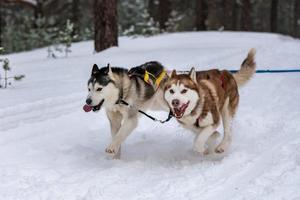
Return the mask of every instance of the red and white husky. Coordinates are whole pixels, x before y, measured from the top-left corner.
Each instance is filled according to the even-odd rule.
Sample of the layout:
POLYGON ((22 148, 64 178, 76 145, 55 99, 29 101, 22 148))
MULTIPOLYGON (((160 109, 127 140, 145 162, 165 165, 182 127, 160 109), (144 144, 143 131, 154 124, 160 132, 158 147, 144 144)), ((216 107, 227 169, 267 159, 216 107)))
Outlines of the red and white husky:
POLYGON ((255 54, 255 49, 251 49, 249 52, 247 57, 242 64, 240 70, 236 73, 232 74, 226 70, 221 71, 216 69, 197 73, 193 67, 189 74, 176 74, 175 69, 172 73, 164 88, 164 97, 177 120, 185 127, 196 133, 193 149, 202 154, 212 153, 214 151, 218 153, 221 153, 227 150, 230 145, 232 136, 231 123, 238 106, 239 98, 238 88, 248 82, 255 72, 256 66, 254 58, 255 54), (220 136, 216 130, 222 120, 224 130, 224 136, 221 142, 218 146, 215 145, 216 137, 220 136))

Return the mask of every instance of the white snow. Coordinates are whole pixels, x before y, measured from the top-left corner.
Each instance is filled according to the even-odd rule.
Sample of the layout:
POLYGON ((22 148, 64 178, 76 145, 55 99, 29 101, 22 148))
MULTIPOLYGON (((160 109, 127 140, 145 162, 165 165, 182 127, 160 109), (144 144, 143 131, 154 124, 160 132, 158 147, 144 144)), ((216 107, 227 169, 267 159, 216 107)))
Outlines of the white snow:
MULTIPOLYGON (((9 55, 14 74, 25 74, 26 78, 6 90, 0 90, 0 200, 69 200, 162 199, 166 200, 185 199, 219 200, 262 199, 281 199, 296 200, 300 199, 300 89, 300 73, 280 74, 258 74, 240 91, 241 99, 239 109, 234 122, 234 138, 230 151, 223 157, 217 156, 201 157, 192 151, 193 134, 181 127, 175 120, 163 125, 155 123, 142 116, 138 127, 126 141, 123 147, 122 160, 112 160, 105 155, 104 150, 110 142, 110 133, 108 121, 103 111, 96 113, 85 113, 81 110, 87 93, 86 84, 93 63, 105 66, 108 62, 116 66, 132 67, 151 60, 158 60, 170 69, 186 70, 195 65, 199 71, 215 67, 223 69, 238 69, 250 48, 257 47, 257 63, 259 69, 279 69, 300 68, 300 41, 286 36, 272 34, 216 32, 195 32, 187 33, 166 34, 154 37, 132 39, 121 36, 119 48, 111 48, 99 54, 93 54, 93 45, 91 41, 74 44, 69 58, 47 59, 46 48, 27 52, 9 55)), ((168 113, 158 112, 150 112, 161 118, 165 118, 168 113)))

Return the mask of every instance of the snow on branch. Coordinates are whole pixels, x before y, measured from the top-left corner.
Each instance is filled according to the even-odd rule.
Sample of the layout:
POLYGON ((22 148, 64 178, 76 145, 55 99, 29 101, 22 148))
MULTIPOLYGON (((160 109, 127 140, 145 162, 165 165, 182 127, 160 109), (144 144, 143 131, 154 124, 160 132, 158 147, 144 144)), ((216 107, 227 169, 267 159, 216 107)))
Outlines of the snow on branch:
POLYGON ((4 0, 4 3, 15 3, 24 4, 32 7, 36 7, 38 3, 37 2, 36 0, 4 0))

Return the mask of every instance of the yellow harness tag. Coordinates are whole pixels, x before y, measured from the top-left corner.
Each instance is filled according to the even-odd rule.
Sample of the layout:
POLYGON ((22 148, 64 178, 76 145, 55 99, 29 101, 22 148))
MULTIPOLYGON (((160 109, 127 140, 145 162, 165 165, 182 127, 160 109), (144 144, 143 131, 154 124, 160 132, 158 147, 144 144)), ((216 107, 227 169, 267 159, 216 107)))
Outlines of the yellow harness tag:
POLYGON ((166 74, 166 70, 163 70, 163 71, 156 80, 155 83, 158 88, 161 82, 165 76, 166 74))
POLYGON ((149 79, 149 75, 148 71, 145 71, 144 77, 144 81, 148 83, 149 79))
POLYGON ((166 70, 163 70, 163 72, 161 72, 159 76, 156 79, 155 75, 154 75, 146 70, 144 76, 144 81, 151 85, 153 85, 154 84, 156 88, 156 90, 159 86, 161 82, 162 81, 166 74, 166 70), (154 78, 155 82, 154 83, 151 81, 150 76, 154 78))

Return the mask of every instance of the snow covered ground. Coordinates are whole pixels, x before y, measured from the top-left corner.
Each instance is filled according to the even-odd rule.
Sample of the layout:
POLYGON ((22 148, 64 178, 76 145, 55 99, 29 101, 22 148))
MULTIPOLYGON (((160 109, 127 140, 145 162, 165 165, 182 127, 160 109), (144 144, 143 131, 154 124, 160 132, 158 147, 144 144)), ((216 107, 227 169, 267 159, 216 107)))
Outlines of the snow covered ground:
MULTIPOLYGON (((171 69, 187 70, 194 65, 199 70, 217 67, 224 69, 238 69, 251 46, 257 48, 257 63, 259 69, 277 69, 300 68, 300 40, 273 34, 214 32, 195 32, 159 35, 154 37, 133 39, 121 37, 119 48, 111 48, 99 54, 93 54, 93 42, 85 42, 74 44, 72 48, 73 52, 69 58, 47 59, 46 49, 8 55, 14 74, 25 73, 25 79, 6 90, 0 90, 0 200, 67 200, 162 199, 166 200, 183 199, 221 200, 260 199, 277 199, 300 200, 300 89, 300 74, 258 74, 240 91, 241 97, 239 109, 234 122, 234 137, 231 149, 224 157, 215 156, 201 157, 192 151, 193 135, 173 120, 169 123, 162 125, 142 117, 138 127, 125 143, 121 160, 112 160, 105 155, 104 150, 110 141, 109 124, 103 111, 96 113, 83 113, 82 108, 86 95, 86 84, 93 63, 105 66, 108 62, 116 66, 132 67, 151 60, 158 60, 171 69)), ((168 113, 155 113, 163 119, 168 113)))

